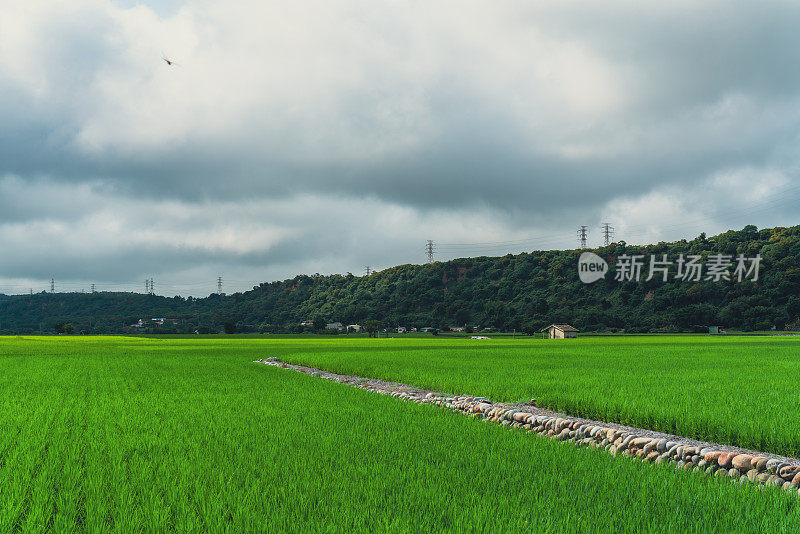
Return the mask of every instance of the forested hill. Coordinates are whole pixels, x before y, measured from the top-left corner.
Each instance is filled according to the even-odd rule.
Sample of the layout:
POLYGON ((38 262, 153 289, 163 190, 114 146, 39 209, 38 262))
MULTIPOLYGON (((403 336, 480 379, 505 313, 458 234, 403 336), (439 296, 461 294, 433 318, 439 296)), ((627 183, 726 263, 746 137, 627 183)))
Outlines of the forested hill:
POLYGON ((635 247, 622 242, 592 250, 610 263, 611 273, 588 285, 578 279, 578 261, 582 250, 542 251, 497 257, 468 258, 422 265, 403 265, 366 275, 298 276, 289 280, 261 284, 250 291, 224 296, 214 295, 204 298, 167 297, 130 293, 63 293, 10 296, 0 295, 0 334, 52 333, 68 324, 74 333, 205 332, 237 331, 300 332, 302 321, 361 323, 372 318, 390 326, 447 328, 466 325, 474 327, 534 332, 551 323, 566 322, 584 331, 696 331, 710 325, 747 330, 798 328, 800 313, 800 227, 764 229, 748 226, 740 231, 730 231, 717 236, 635 247), (700 281, 676 279, 679 256, 700 255, 705 268, 700 281), (623 256, 643 255, 641 279, 616 281, 615 267, 623 256), (739 281, 735 270, 740 253, 748 258, 761 255, 758 281, 753 281, 753 272, 739 281), (709 280, 710 265, 718 254, 731 256, 730 279, 709 280), (665 253, 670 263, 666 283, 660 270, 647 282, 650 254, 662 260, 665 253), (157 326, 151 319, 163 317, 178 320, 157 326), (147 328, 130 327, 142 318, 147 328))

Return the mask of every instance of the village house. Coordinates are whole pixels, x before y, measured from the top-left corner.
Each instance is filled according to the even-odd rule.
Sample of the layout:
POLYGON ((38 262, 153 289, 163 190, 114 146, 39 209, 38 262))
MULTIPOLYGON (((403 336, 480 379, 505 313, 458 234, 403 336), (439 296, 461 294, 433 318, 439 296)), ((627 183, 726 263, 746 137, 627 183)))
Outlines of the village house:
POLYGON ((326 328, 329 329, 335 329, 341 331, 345 328, 344 327, 341 322, 333 322, 335 323, 330 323, 326 324, 326 328))
MULTIPOLYGON (((179 319, 159 318, 151 318, 151 322, 157 325, 172 324, 174 325, 179 323, 179 319)), ((137 323, 130 325, 131 327, 136 328, 143 328, 147 326, 146 322, 142 319, 139 319, 137 323)))
POLYGON ((173 324, 178 324, 179 320, 178 319, 160 318, 152 318, 151 321, 158 325, 163 325, 169 323, 175 325, 173 324))
POLYGON ((347 332, 350 333, 350 332, 355 333, 360 333, 362 330, 362 326, 358 324, 352 324, 347 326, 347 332))
POLYGON ((548 339, 557 339, 576 338, 579 330, 568 324, 551 324, 540 331, 545 332, 548 339))

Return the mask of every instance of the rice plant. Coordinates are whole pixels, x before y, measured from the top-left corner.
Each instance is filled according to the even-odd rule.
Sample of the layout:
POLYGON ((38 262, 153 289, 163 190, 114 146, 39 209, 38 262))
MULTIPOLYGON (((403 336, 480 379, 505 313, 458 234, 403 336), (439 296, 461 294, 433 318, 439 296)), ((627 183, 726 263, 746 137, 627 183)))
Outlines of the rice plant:
MULTIPOLYGON (((520 531, 561 532, 682 530, 687 531, 797 531, 800 524, 797 496, 778 490, 760 490, 663 466, 649 465, 495 426, 432 406, 417 405, 297 373, 251 363, 257 358, 273 355, 298 359, 301 353, 333 362, 333 355, 377 373, 409 373, 401 355, 427 352, 429 379, 451 387, 473 385, 455 375, 478 378, 461 366, 450 369, 457 354, 480 357, 457 346, 385 345, 386 353, 374 350, 376 343, 316 340, 73 338, 46 338, 0 338, 0 500, 0 531, 76 531, 101 532, 168 531, 197 532, 286 531, 365 532, 520 531)), ((491 368, 504 368, 532 349, 509 344, 500 357, 483 350, 481 358, 495 358, 491 368)), ((513 382, 500 391, 489 373, 489 391, 516 395, 513 382)))

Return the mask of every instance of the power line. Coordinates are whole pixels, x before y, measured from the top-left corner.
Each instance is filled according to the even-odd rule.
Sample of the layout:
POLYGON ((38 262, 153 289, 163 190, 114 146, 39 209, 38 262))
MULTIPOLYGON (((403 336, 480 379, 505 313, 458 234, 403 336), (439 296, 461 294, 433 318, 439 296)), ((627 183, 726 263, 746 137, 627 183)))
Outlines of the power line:
POLYGON ((548 247, 563 245, 564 240, 551 234, 534 235, 523 239, 501 241, 466 243, 441 243, 437 245, 438 251, 468 255, 467 254, 485 253, 489 254, 503 252, 507 252, 511 249, 517 249, 530 250, 535 248, 539 250, 548 250, 548 247))
MULTIPOLYGON (((519 249, 524 250, 548 250, 554 247, 564 247, 567 236, 559 237, 552 233, 511 240, 468 243, 442 243, 427 239, 424 250, 428 260, 432 263, 434 254, 449 256, 457 254, 461 257, 476 256, 482 252, 486 255, 499 255, 519 249)), ((653 234, 661 234, 661 238, 676 239, 667 234, 680 229, 684 233, 687 227, 703 225, 708 233, 717 232, 713 227, 720 226, 712 220, 715 214, 703 215, 696 213, 675 222, 651 227, 647 225, 627 227, 623 224, 620 233, 625 235, 616 235, 616 229, 607 222, 601 224, 602 242, 610 244, 613 238, 623 237, 629 242, 631 238, 644 237, 653 234)), ((769 212, 791 205, 799 200, 800 184, 782 188, 778 198, 771 197, 736 211, 737 218, 769 212)), ((162 291, 184 290, 194 292, 205 284, 198 282, 162 286, 162 291)), ((118 290, 135 292, 136 284, 104 283, 100 284, 105 292, 118 290)), ((65 282, 59 283, 64 292, 80 291, 80 287, 85 287, 86 282, 65 282)), ((21 292, 30 292, 28 280, 9 287, 21 292)), ((588 238, 588 226, 581 226, 578 235, 581 247, 585 248, 582 237, 588 238), (587 230, 583 236, 581 230, 587 230)), ((147 278, 145 284, 145 292, 153 295, 155 291, 153 278, 147 278)), ((55 293, 54 277, 50 279, 50 292, 55 293)), ((236 284, 247 282, 240 280, 231 280, 227 282, 236 284)), ((370 267, 370 274, 376 272, 370 267)), ((95 292, 98 286, 93 283, 95 292)), ((771 226, 778 226, 774 221, 771 226)))
POLYGON ((550 237, 553 235, 542 234, 537 236, 532 236, 523 239, 500 241, 483 242, 463 243, 439 243, 438 247, 462 247, 485 246, 507 245, 524 244, 550 237))
POLYGON ((563 246, 564 239, 552 236, 547 239, 538 239, 516 242, 512 244, 476 245, 466 244, 462 244, 458 246, 439 246, 438 251, 446 253, 468 255, 480 255, 481 253, 491 255, 501 255, 507 253, 512 250, 550 250, 552 247, 563 246))
MULTIPOLYGON (((489 252, 505 250, 518 247, 531 248, 527 246, 545 247, 552 243, 554 245, 562 245, 563 241, 548 234, 513 240, 466 243, 437 243, 437 251, 464 254, 470 253, 474 251, 485 251, 489 252)), ((756 214, 768 211, 772 211, 778 206, 792 205, 798 201, 797 193, 800 192, 800 184, 782 188, 780 197, 757 202, 749 206, 736 211, 737 216, 756 214)), ((709 216, 701 215, 682 217, 679 223, 660 225, 656 228, 638 227, 624 228, 624 238, 641 237, 649 235, 650 231, 657 231, 663 235, 664 231, 684 229, 690 226, 711 223, 709 216)), ((608 225, 608 243, 611 243, 615 235, 616 229, 607 222, 601 226, 605 243, 605 226, 608 225)))
POLYGON ((612 242, 614 232, 614 228, 607 222, 602 224, 603 235, 604 239, 604 245, 607 246, 612 242))
POLYGON ((431 240, 427 240, 426 245, 427 264, 428 263, 433 263, 434 252, 435 248, 434 242, 431 240))
MULTIPOLYGON (((780 197, 769 200, 760 201, 747 207, 735 210, 735 215, 741 220, 742 216, 775 211, 775 208, 784 207, 781 205, 789 205, 793 206, 798 200, 796 193, 800 192, 800 185, 794 185, 780 190, 780 197)), ((666 231, 675 230, 681 230, 689 226, 712 223, 715 222, 708 218, 714 216, 713 215, 698 215, 681 217, 680 222, 666 225, 661 225, 655 228, 631 228, 631 232, 625 231, 625 239, 633 237, 645 237, 656 231, 661 234, 663 239, 666 231)), ((717 232, 707 228, 705 232, 717 232)), ((723 228, 727 225, 732 223, 724 223, 723 228)))
POLYGON ((586 225, 582 225, 577 232, 578 237, 580 242, 580 248, 583 249, 587 248, 587 239, 588 229, 586 225))

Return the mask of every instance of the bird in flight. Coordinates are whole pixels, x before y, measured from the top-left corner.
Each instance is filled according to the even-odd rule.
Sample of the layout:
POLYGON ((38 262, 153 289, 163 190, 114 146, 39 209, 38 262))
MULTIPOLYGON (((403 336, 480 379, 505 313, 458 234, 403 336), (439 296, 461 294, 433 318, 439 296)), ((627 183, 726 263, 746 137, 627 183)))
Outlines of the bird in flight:
POLYGON ((169 66, 180 66, 179 64, 168 58, 162 53, 162 60, 164 60, 167 64, 169 66))

